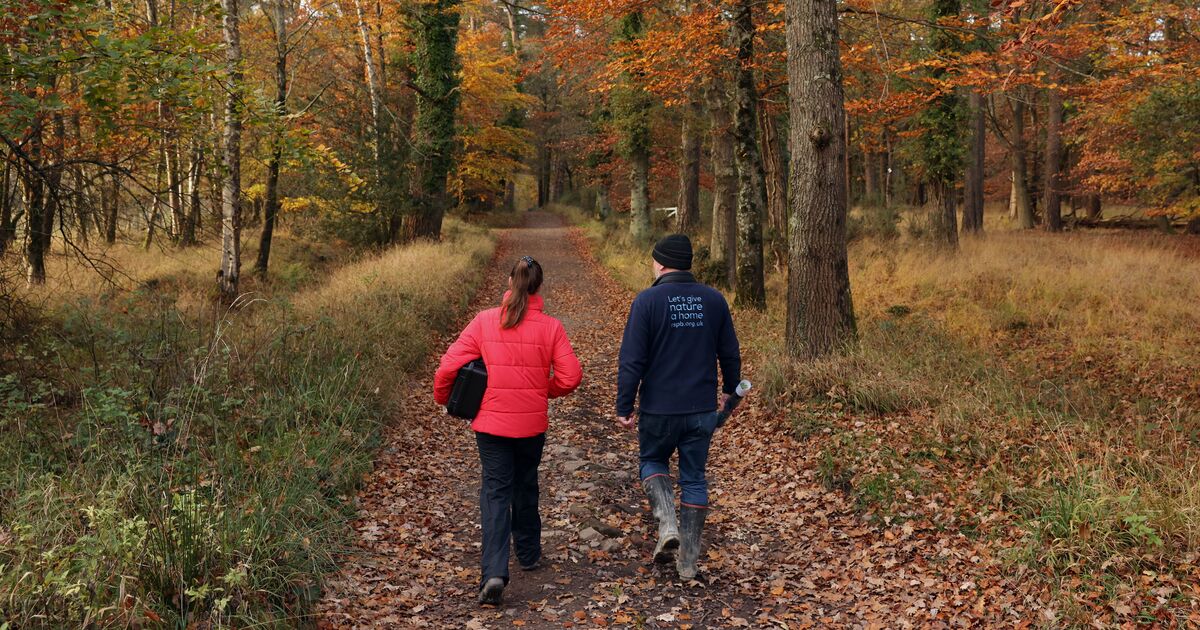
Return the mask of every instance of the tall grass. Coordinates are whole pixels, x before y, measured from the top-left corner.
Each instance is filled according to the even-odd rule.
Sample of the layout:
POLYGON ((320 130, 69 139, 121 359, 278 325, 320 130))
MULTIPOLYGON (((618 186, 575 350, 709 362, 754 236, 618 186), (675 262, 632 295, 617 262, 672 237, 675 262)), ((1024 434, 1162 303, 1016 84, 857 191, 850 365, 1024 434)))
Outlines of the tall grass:
POLYGON ((296 284, 274 277, 231 309, 214 310, 205 298, 209 275, 192 273, 186 252, 174 260, 153 260, 139 271, 133 291, 66 283, 67 273, 56 276, 57 297, 34 293, 27 298, 45 304, 44 323, 19 346, 2 350, 7 373, 0 379, 0 621, 23 627, 167 625, 188 626, 296 625, 306 614, 345 539, 355 486, 368 468, 380 429, 406 375, 418 366, 432 336, 451 322, 467 303, 495 243, 483 231, 450 222, 443 243, 419 243, 363 258, 330 271, 308 254, 324 248, 310 244, 284 249, 273 264, 283 271, 296 264, 309 276, 296 284))

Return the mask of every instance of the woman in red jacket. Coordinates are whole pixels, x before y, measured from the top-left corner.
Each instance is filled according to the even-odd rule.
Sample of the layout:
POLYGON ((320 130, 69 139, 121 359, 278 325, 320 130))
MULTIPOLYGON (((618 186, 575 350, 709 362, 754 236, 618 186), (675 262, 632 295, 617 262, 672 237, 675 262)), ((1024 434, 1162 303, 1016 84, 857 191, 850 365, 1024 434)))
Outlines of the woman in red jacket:
POLYGON ((471 360, 482 358, 487 370, 488 382, 478 414, 470 426, 475 431, 482 471, 480 506, 482 530, 481 586, 479 602, 498 605, 509 578, 509 536, 523 571, 537 568, 541 557, 538 474, 548 423, 548 399, 567 395, 577 388, 582 378, 581 368, 560 321, 544 314, 542 297, 538 294, 543 278, 542 266, 527 255, 515 264, 501 306, 478 313, 444 354, 435 376, 435 400, 446 405, 458 370, 471 360))

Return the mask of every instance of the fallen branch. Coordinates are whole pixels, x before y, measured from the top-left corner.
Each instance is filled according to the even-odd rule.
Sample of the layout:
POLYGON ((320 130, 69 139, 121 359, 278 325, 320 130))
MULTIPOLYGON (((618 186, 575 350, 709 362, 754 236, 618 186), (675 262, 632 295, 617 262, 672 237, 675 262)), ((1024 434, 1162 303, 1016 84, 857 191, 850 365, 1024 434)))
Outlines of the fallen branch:
POLYGON ((1195 234, 1200 234, 1200 218, 1189 220, 1173 220, 1169 217, 1162 216, 1147 218, 1120 217, 1105 219, 1078 218, 1068 221, 1068 225, 1074 228, 1124 229, 1133 230, 1158 230, 1166 232, 1180 231, 1195 234))

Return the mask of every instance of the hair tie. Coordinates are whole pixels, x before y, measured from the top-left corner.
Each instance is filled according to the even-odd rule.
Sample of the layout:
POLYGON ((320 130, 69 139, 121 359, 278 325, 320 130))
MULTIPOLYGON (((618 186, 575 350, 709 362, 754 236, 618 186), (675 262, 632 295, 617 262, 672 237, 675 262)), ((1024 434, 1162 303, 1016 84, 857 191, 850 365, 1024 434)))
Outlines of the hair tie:
POLYGON ((535 262, 531 257, 526 255, 520 259, 525 262, 528 268, 532 268, 535 262))

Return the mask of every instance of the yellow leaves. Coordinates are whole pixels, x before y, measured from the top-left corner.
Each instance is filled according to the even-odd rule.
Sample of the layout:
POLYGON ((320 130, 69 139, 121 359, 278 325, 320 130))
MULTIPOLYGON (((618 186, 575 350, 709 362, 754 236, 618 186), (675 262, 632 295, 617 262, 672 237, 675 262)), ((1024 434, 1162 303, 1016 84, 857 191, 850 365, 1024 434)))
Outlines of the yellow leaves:
POLYGON ((511 110, 531 107, 538 102, 535 98, 518 90, 520 71, 518 59, 509 53, 504 46, 505 35, 497 26, 491 25, 473 31, 467 30, 460 34, 457 48, 462 65, 461 76, 461 88, 463 96, 459 113, 461 122, 467 126, 483 126, 496 122, 511 110))
POLYGON ((519 91, 520 73, 519 61, 506 47, 506 33, 494 24, 486 24, 480 28, 464 30, 459 36, 458 49, 462 65, 461 76, 462 98, 459 111, 463 145, 456 172, 451 177, 450 188, 460 201, 490 198, 502 192, 502 183, 524 167, 520 160, 532 154, 532 136, 527 130, 500 124, 511 112, 527 110, 537 103, 537 98, 519 91))
POLYGON ((311 148, 311 154, 319 164, 332 169, 343 183, 353 192, 358 190, 366 185, 366 181, 357 175, 350 166, 341 161, 336 152, 324 144, 317 144, 311 148))
POLYGON ((524 168, 521 158, 532 155, 532 134, 524 129, 493 125, 465 133, 463 139, 463 150, 450 186, 453 193, 462 201, 473 198, 482 198, 502 192, 502 183, 524 168))

